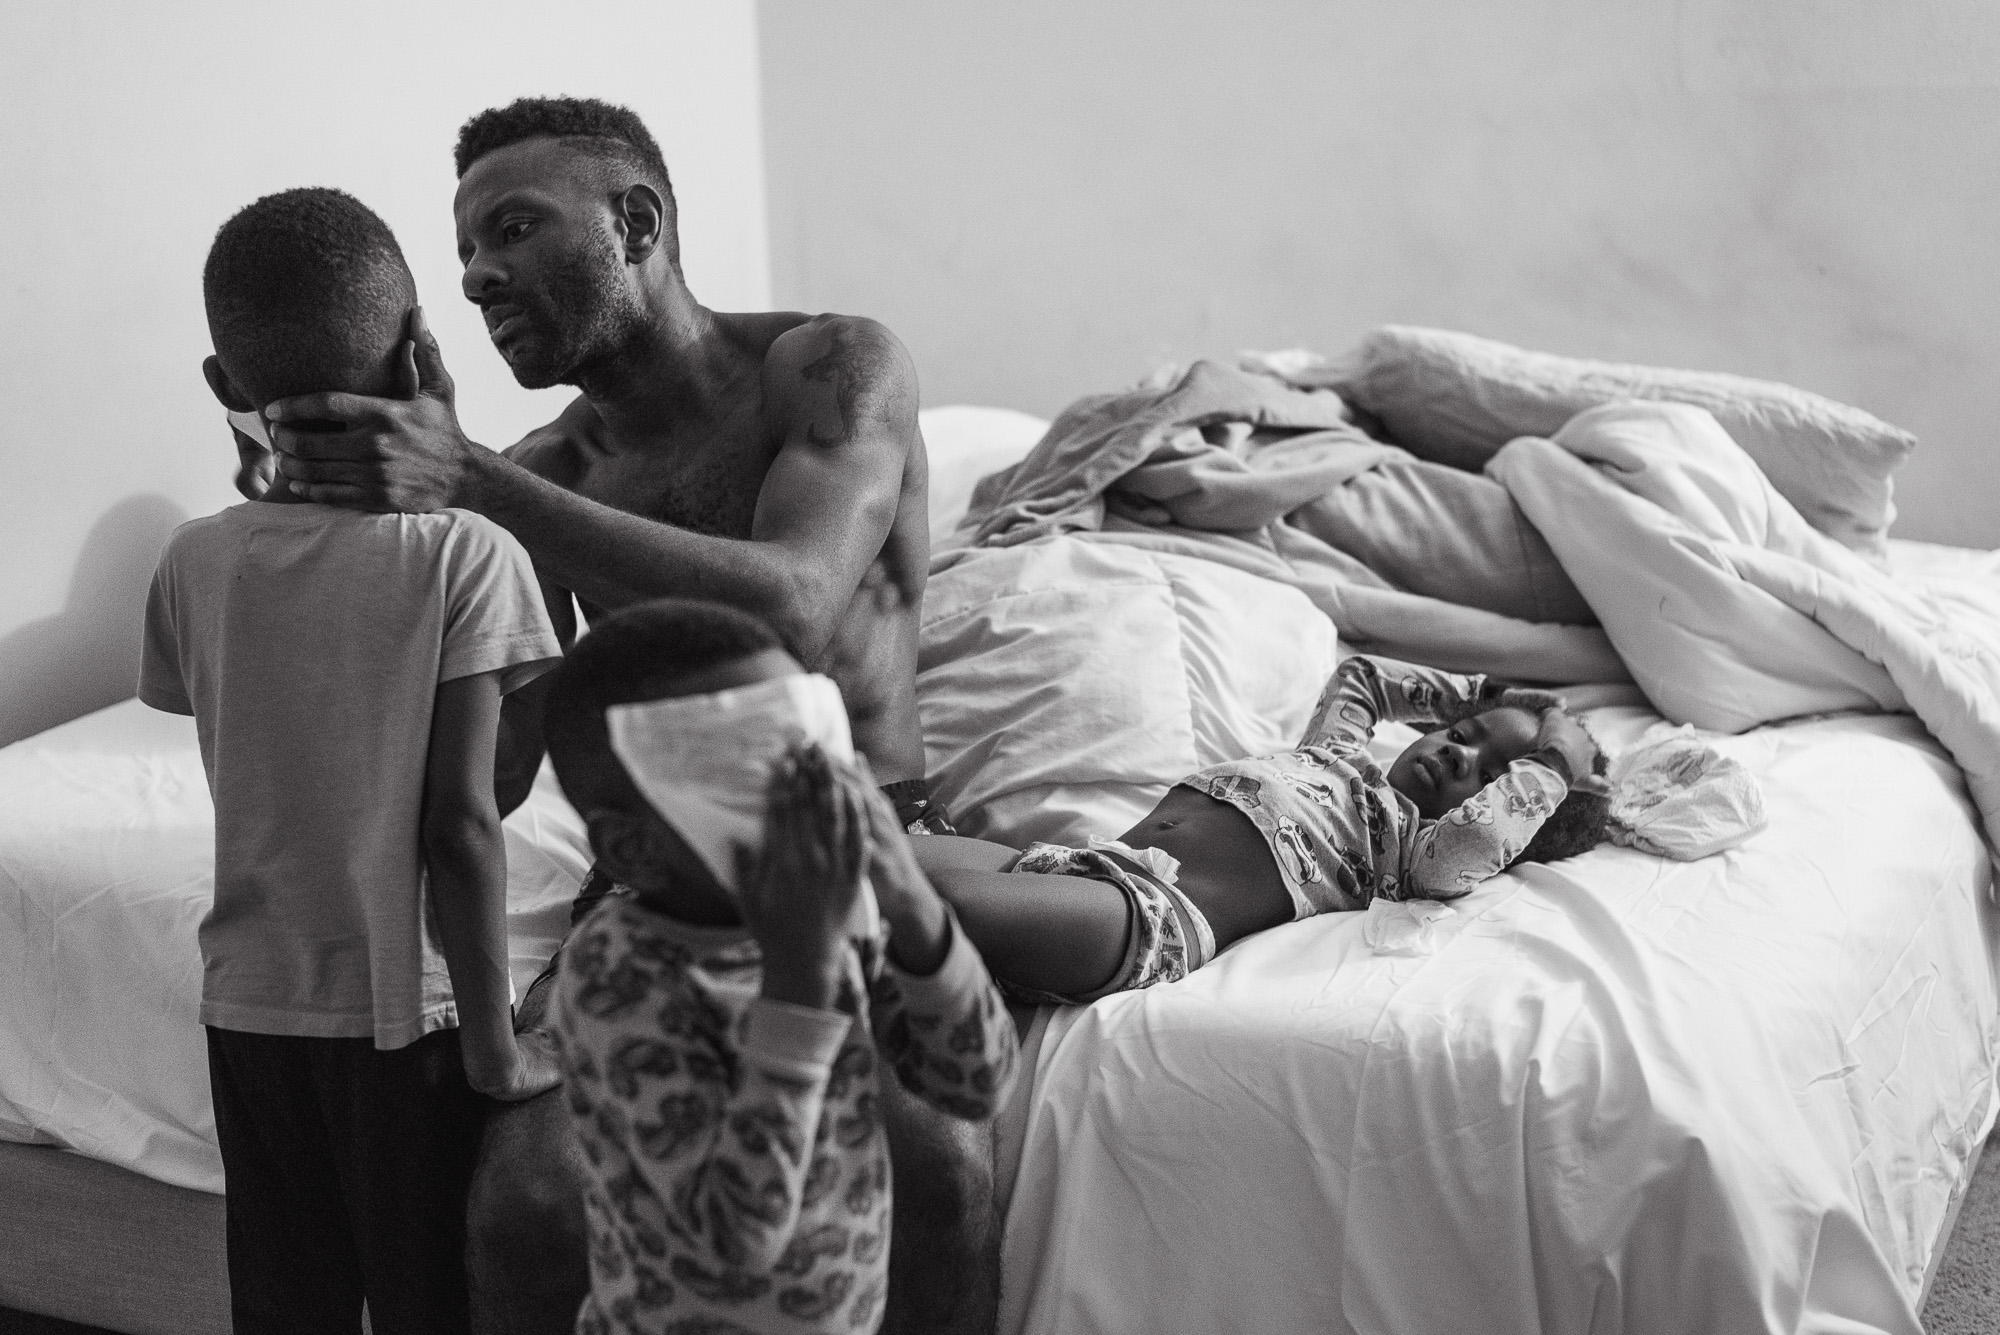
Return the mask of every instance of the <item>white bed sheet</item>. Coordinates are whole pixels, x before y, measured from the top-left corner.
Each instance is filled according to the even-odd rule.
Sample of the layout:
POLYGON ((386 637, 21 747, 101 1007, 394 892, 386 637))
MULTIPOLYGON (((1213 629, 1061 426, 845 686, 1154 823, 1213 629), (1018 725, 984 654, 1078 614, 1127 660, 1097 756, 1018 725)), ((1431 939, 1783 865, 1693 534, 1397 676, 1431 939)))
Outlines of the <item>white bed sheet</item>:
MULTIPOLYGON (((223 1190, 198 1010, 202 969, 195 930, 213 895, 213 813, 191 719, 152 710, 132 699, 0 750, 0 1090, 0 1139, 58 1144, 175 1185, 213 1192, 223 1190)), ((569 906, 589 862, 584 829, 545 768, 528 802, 506 819, 510 964, 517 995, 543 967, 567 925, 569 906)))
MULTIPOLYGON (((1328 915, 1246 939, 1184 982, 1057 1012, 1040 1047, 1005 1240, 1002 1332, 1592 1331, 1918 1331, 1915 1302, 1953 1190, 1993 1117, 1997 1018, 1989 858, 1958 771, 1911 718, 1832 718, 1720 740, 1764 785, 1771 827, 1735 852, 1681 865, 1617 847, 1499 877, 1457 905, 1430 956, 1377 955, 1364 940, 1362 915, 1328 915)), ((1616 744, 1657 716, 1633 708, 1597 711, 1594 724, 1616 744)))

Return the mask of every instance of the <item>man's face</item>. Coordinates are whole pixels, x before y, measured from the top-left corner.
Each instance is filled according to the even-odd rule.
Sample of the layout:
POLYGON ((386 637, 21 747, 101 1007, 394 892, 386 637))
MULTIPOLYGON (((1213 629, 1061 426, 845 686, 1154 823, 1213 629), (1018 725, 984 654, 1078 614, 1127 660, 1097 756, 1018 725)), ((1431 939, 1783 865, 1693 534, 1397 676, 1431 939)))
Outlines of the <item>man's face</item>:
POLYGON ((491 339, 522 385, 534 389, 578 380, 618 356, 642 325, 642 311, 614 229, 614 201, 595 162, 569 151, 554 139, 538 138, 497 149, 476 161, 462 178, 453 204, 459 254, 465 269, 462 285, 466 297, 482 308, 491 339))
POLYGON ((1435 819, 1460 804, 1505 772, 1511 763, 1532 751, 1540 726, 1536 716, 1520 708, 1501 708, 1488 711, 1450 727, 1426 734, 1406 748, 1391 765, 1387 777, 1391 787, 1412 801, 1422 818, 1435 819))

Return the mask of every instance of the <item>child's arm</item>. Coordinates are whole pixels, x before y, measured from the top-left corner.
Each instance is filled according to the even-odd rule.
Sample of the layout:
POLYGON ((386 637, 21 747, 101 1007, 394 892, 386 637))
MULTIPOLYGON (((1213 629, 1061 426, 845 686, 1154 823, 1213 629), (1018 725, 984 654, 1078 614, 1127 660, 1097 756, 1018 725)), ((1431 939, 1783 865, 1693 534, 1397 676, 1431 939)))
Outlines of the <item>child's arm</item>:
POLYGON ((494 754, 500 707, 500 673, 486 672, 442 682, 437 689, 430 736, 421 831, 422 843, 444 956, 458 1009, 462 1059, 469 1084, 481 1093, 510 1101, 528 1098, 560 1083, 560 1071, 548 1039, 540 1035, 515 1036, 512 1025, 505 918, 506 878, 505 845, 493 789, 494 754))
POLYGON ((1343 660, 1321 698, 1304 742, 1365 747, 1377 721, 1450 725, 1498 707, 1517 706, 1538 714, 1561 703, 1559 697, 1549 692, 1519 688, 1506 681, 1483 674, 1458 674, 1371 655, 1355 655, 1343 660))
MULTIPOLYGON (((722 1265, 767 1272, 781 1260, 797 1225, 829 1080, 853 1019, 836 1005, 851 987, 848 924, 862 880, 866 843, 861 813, 829 779, 825 758, 813 747, 774 776, 764 848, 738 850, 739 907, 764 956, 761 994, 752 1000, 735 1035, 705 1033, 711 1006, 663 1007, 661 1031, 643 1042, 622 1042, 611 1056, 606 1090, 633 1105, 623 1115, 642 1136, 634 1166, 682 1220, 683 1233, 707 1240, 722 1265)), ((592 961, 586 949, 575 967, 588 970, 592 961)))
MULTIPOLYGON (((865 779, 862 794, 870 820, 870 877, 890 933, 886 966, 874 984, 871 1016, 877 1043, 905 1088, 944 1112, 968 1120, 985 1120, 997 1112, 1015 1077, 1018 1054, 1017 1033, 984 961, 917 863, 910 843, 886 798, 865 779)), ((1123 952, 1123 920, 1109 934, 1099 934, 1115 952, 1123 952)), ((1042 878, 1070 881, 1072 893, 1095 883, 1070 878, 1042 878)), ((1096 976, 1099 983, 1117 966, 1115 962, 1096 976)), ((1049 946, 1050 923, 1044 923, 1042 940, 1049 946)), ((1009 876, 1018 894, 1022 877, 1009 876)))
POLYGON ((1397 898, 1457 899, 1510 865, 1561 803, 1579 776, 1589 774, 1597 747, 1579 725, 1562 713, 1545 714, 1536 750, 1510 764, 1506 772, 1419 832, 1413 859, 1397 898))

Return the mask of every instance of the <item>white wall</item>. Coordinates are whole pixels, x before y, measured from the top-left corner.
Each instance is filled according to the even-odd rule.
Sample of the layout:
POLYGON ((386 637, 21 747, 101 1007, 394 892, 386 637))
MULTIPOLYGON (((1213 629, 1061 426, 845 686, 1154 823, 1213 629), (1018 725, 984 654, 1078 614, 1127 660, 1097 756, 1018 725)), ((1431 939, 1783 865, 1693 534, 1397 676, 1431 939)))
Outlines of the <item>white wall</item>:
POLYGON ((1334 353, 1380 322, 1435 324, 1577 355, 1723 370, 1789 381, 1865 408, 1918 433, 1924 443, 1898 480, 1899 535, 2000 547, 2000 6, 1985 0, 1032 0, 977 7, 892 0, 767 0, 761 10, 775 289, 780 303, 882 317, 914 348, 928 403, 985 402, 1052 414, 1074 395, 1124 384, 1161 360, 1299 343, 1334 353))
POLYGON ((398 234, 460 390, 462 417, 472 437, 500 447, 557 412, 571 391, 528 392, 516 387, 459 290, 450 210, 454 132, 470 114, 526 94, 594 95, 634 107, 662 144, 678 191, 686 273, 698 297, 726 309, 769 305, 755 19, 750 0, 572 0, 568 3, 435 3, 74 0, 9 6, 0 55, 0 528, 0 744, 132 694, 139 608, 161 540, 177 521, 233 502, 231 441, 198 370, 207 347, 199 271, 214 231, 233 210, 270 191, 312 183, 344 187, 379 212, 398 234))

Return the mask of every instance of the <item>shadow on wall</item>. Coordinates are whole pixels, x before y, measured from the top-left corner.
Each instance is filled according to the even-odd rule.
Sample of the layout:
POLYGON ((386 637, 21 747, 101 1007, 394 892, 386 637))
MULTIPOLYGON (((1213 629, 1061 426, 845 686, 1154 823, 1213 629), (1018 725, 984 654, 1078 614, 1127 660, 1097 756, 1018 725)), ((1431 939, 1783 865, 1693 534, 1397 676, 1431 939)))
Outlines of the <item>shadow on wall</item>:
POLYGON ((71 577, 65 605, 59 614, 21 626, 0 639, 0 746, 135 695, 145 602, 153 571, 167 536, 189 516, 170 500, 157 494, 127 497, 99 518, 86 538, 71 577))

